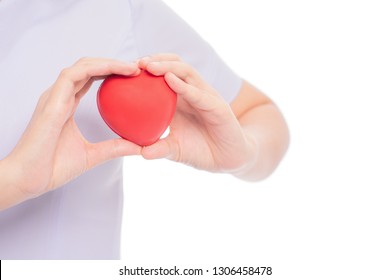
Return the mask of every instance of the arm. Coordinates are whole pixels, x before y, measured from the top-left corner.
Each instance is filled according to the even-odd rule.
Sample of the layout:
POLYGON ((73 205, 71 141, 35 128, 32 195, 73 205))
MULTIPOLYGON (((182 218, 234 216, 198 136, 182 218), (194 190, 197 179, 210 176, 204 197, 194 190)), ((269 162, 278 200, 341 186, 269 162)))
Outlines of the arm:
POLYGON ((262 179, 271 174, 281 160, 287 149, 289 144, 289 134, 287 125, 281 113, 273 102, 260 91, 244 80, 241 90, 238 95, 230 105, 242 128, 250 141, 249 142, 252 147, 253 155, 253 159, 248 161, 240 170, 233 172, 233 175, 246 180, 257 180, 262 179))
POLYGON ((165 138, 148 147, 143 147, 141 154, 147 159, 166 158, 208 171, 230 173, 240 178, 250 181, 262 180, 271 173, 280 161, 288 146, 288 130, 281 114, 271 100, 245 81, 238 95, 231 105, 227 104, 214 88, 204 81, 198 73, 189 65, 180 60, 175 54, 160 54, 141 59, 139 63, 140 67, 145 69, 155 75, 164 75, 168 84, 178 95, 177 109, 170 127, 170 134, 165 138))
POLYGON ((96 143, 90 143, 83 137, 74 120, 73 116, 82 97, 88 90, 95 78, 112 74, 131 75, 137 75, 139 69, 135 63, 130 64, 108 59, 90 59, 86 58, 80 60, 72 66, 62 71, 56 82, 47 91, 43 93, 39 100, 29 124, 15 147, 7 157, 0 161, 0 210, 10 207, 28 199, 33 198, 55 189, 80 175, 84 172, 107 160, 126 155, 140 153, 140 147, 123 139, 114 139, 96 143))

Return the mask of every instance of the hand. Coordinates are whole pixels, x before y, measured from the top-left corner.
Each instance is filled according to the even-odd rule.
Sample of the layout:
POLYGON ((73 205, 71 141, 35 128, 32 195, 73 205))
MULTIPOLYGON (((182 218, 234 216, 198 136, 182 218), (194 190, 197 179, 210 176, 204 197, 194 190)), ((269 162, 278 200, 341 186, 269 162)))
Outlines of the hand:
POLYGON ((4 208, 30 198, 35 197, 54 189, 64 184, 99 164, 113 158, 140 153, 140 147, 128 141, 121 139, 114 139, 94 144, 90 143, 83 137, 74 120, 74 114, 80 100, 95 80, 111 74, 130 75, 136 75, 140 72, 136 63, 130 64, 108 59, 98 59, 86 58, 80 60, 72 66, 62 71, 57 80, 40 98, 30 122, 20 140, 9 156, 0 162, 0 172, 3 178, 0 184, 0 209, 4 208))
POLYGON ((254 158, 251 148, 251 142, 245 134, 231 108, 215 90, 203 80, 197 72, 189 65, 180 60, 175 54, 161 54, 140 59, 138 62, 140 67, 157 76, 164 76, 167 83, 178 95, 177 108, 171 123, 169 135, 150 146, 144 147, 141 152, 144 158, 149 159, 166 158, 192 166, 196 168, 216 172, 236 172, 240 170, 254 158))

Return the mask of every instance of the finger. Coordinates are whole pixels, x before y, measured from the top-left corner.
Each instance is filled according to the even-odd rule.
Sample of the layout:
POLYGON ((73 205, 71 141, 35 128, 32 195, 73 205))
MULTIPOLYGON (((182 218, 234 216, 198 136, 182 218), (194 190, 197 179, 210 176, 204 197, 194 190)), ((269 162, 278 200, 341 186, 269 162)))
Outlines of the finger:
POLYGON ((105 76, 112 74, 125 75, 129 75, 136 74, 139 70, 137 63, 128 63, 120 61, 100 58, 101 59, 82 59, 72 66, 64 69, 59 76, 53 87, 53 91, 57 94, 55 95, 66 99, 75 94, 85 86, 85 85, 91 78, 105 76))
POLYGON ((89 89, 92 85, 94 81, 94 79, 90 79, 78 92, 77 94, 76 92, 75 99, 77 103, 79 103, 82 97, 87 93, 89 89))
POLYGON ((153 61, 181 61, 181 57, 174 53, 158 53, 160 54, 155 54, 148 57, 153 61))
POLYGON ((106 161, 120 157, 131 155, 140 155, 141 151, 141 147, 131 142, 124 139, 119 138, 117 139, 113 139, 97 143, 92 144, 88 143, 89 146, 88 151, 88 168, 91 168, 100 164, 106 161))
POLYGON ((177 158, 178 150, 177 146, 174 142, 171 136, 167 137, 159 140, 155 143, 149 146, 147 146, 143 147, 141 151, 141 155, 146 159, 150 160, 155 159, 167 158, 171 159, 175 159, 177 158))
POLYGON ((202 78, 191 66, 187 64, 180 61, 164 61, 160 62, 152 62, 148 64, 146 70, 152 74, 158 76, 165 75, 168 71, 174 74, 181 79, 187 83, 200 88, 206 88, 207 86, 206 82, 202 78))
POLYGON ((104 77, 111 74, 126 75, 132 75, 136 74, 139 70, 138 66, 135 62, 129 63, 122 61, 112 59, 102 58, 83 58, 78 61, 72 66, 67 69, 74 68, 74 70, 80 70, 73 72, 76 74, 75 80, 78 79, 80 80, 89 79, 93 77, 97 79, 104 77))
POLYGON ((137 61, 140 67, 140 68, 145 69, 150 62, 171 61, 181 61, 181 58, 177 55, 173 53, 160 53, 162 54, 157 54, 148 56, 141 58, 137 61))
POLYGON ((200 110, 209 111, 216 110, 216 109, 220 103, 220 98, 216 95, 210 93, 206 90, 202 90, 189 84, 178 78, 175 74, 169 72, 165 74, 165 79, 170 88, 174 91, 186 101, 194 108, 200 110))

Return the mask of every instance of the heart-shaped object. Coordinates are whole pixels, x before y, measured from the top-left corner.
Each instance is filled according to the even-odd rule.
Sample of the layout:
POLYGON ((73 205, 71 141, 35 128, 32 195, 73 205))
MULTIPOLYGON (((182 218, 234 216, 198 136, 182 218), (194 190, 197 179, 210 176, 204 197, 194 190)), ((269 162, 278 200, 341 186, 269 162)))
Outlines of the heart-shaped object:
POLYGON ((155 76, 144 70, 137 76, 133 76, 129 77, 125 76, 113 75, 106 78, 101 85, 98 91, 97 98, 97 103, 99 111, 103 119, 112 130, 121 137, 141 146, 147 146, 156 142, 168 127, 175 111, 177 98, 176 94, 167 84, 163 76, 155 76))

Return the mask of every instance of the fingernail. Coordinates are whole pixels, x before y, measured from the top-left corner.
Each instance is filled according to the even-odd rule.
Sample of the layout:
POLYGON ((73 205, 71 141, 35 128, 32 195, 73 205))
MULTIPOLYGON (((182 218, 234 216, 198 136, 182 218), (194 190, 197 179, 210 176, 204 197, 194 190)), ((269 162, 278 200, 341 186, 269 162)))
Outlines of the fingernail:
POLYGON ((132 76, 138 76, 141 72, 141 71, 138 67, 136 71, 136 72, 133 73, 132 76))
POLYGON ((126 62, 127 66, 132 67, 139 67, 137 66, 139 65, 134 62, 126 62))
POLYGON ((151 60, 152 59, 148 56, 142 58, 139 60, 145 63, 149 63, 151 60))
POLYGON ((149 65, 153 66, 157 66, 161 65, 161 62, 150 62, 149 65))

